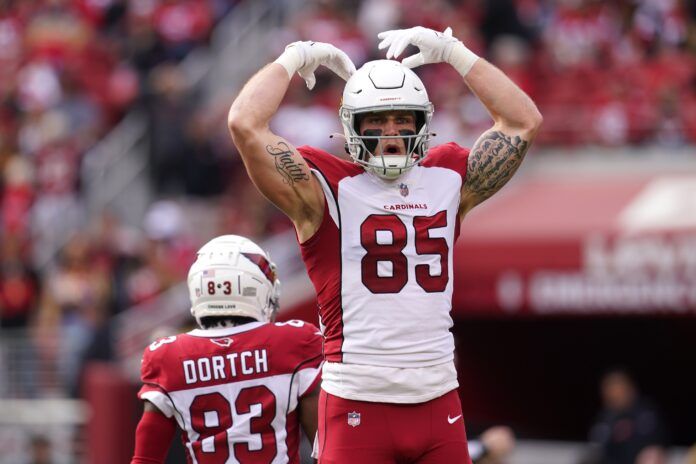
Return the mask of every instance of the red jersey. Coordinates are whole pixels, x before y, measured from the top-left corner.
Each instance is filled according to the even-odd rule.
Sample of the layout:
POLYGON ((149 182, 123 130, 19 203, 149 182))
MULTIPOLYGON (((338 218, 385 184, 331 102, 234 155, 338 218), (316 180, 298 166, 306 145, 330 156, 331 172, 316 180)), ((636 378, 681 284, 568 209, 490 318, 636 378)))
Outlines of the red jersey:
POLYGON ((141 370, 143 385, 138 394, 139 398, 150 401, 167 417, 174 417, 182 430, 186 447, 192 462, 200 464, 250 462, 299 463, 298 448, 300 436, 297 409, 300 398, 313 390, 320 380, 322 338, 316 327, 301 321, 289 321, 281 323, 251 323, 229 328, 201 329, 155 341, 144 351, 141 370))

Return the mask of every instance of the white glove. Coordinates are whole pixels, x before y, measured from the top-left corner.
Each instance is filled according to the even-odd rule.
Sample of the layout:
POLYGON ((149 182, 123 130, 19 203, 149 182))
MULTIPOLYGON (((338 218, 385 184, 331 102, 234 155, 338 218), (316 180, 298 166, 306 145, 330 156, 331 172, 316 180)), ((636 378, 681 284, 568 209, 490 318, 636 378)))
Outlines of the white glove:
POLYGON ((290 78, 297 72, 305 81, 307 86, 311 90, 315 86, 316 80, 314 73, 320 65, 324 65, 343 79, 347 81, 356 70, 355 66, 349 57, 341 50, 332 45, 327 43, 307 41, 302 42, 298 41, 288 45, 285 50, 275 62, 282 65, 286 70, 290 78))
POLYGON ((408 29, 392 30, 379 33, 378 38, 382 40, 377 48, 382 49, 389 47, 385 58, 390 59, 399 57, 409 44, 419 47, 419 53, 402 59, 402 65, 412 68, 425 64, 445 62, 451 64, 463 77, 467 74, 479 57, 464 46, 462 42, 452 36, 452 31, 450 27, 446 28, 444 32, 439 32, 419 26, 408 29))

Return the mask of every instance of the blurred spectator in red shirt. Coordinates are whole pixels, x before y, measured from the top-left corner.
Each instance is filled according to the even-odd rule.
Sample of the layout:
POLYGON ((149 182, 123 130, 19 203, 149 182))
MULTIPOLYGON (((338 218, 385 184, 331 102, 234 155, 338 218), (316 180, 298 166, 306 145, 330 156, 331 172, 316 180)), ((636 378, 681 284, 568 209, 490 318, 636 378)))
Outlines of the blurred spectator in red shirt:
POLYGON ((22 249, 19 237, 11 235, 3 235, 0 239, 0 328, 26 327, 34 313, 38 297, 39 288, 37 275, 27 262, 25 254, 22 249))
POLYGON ((208 2, 196 0, 161 0, 160 5, 153 11, 152 23, 155 30, 164 43, 167 53, 167 57, 173 59, 181 59, 194 47, 207 41, 213 24, 213 13, 208 2))

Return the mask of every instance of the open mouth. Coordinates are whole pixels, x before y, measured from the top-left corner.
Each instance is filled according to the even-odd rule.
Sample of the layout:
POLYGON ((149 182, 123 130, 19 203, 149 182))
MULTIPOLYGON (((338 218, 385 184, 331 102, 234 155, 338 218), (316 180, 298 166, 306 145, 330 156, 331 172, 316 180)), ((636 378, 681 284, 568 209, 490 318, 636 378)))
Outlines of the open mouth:
POLYGON ((384 149, 384 153, 386 154, 393 155, 397 155, 401 153, 401 151, 398 145, 396 144, 387 144, 384 149))

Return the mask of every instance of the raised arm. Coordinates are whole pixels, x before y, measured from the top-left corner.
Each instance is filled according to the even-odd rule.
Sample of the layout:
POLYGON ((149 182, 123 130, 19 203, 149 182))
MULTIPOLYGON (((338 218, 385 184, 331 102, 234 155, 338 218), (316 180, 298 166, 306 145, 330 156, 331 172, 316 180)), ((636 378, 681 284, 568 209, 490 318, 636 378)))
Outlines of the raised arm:
POLYGON ((468 161, 467 175, 462 190, 462 197, 460 213, 464 214, 472 208, 487 199, 503 187, 517 170, 536 134, 542 121, 542 117, 532 100, 500 70, 485 60, 479 58, 464 78, 465 82, 488 110, 494 121, 493 126, 478 138, 471 150, 468 161))
POLYGON ((323 194, 319 184, 298 152, 288 141, 273 133, 269 127, 270 120, 276 112, 287 90, 291 78, 296 71, 304 78, 310 90, 315 84, 314 72, 319 65, 327 66, 346 80, 355 69, 349 58, 341 51, 329 44, 309 42, 297 42, 289 45, 279 59, 266 66, 249 80, 231 106, 228 117, 228 126, 233 140, 238 149, 250 177, 258 189, 272 202, 288 215, 295 225, 300 240, 304 241, 312 235, 320 223, 323 213, 323 194))
POLYGON ((420 52, 403 59, 402 63, 411 68, 430 63, 446 62, 453 66, 462 76, 465 82, 487 109, 495 124, 480 136, 472 148, 468 159, 467 176, 462 188, 461 197, 460 216, 498 191, 515 173, 541 124, 542 117, 532 100, 503 73, 497 68, 472 52, 453 36, 449 27, 443 33, 420 27, 383 32, 377 36, 382 40, 378 48, 388 48, 387 58, 398 57, 409 44, 417 46, 420 52))

